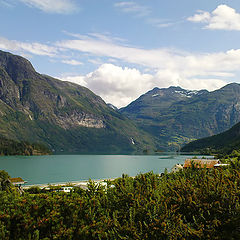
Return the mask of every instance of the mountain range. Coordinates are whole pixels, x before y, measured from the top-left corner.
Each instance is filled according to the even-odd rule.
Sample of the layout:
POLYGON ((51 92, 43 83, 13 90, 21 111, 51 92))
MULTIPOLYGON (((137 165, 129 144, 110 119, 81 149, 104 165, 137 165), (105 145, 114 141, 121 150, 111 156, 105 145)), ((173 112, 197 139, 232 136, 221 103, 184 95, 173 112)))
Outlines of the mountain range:
POLYGON ((111 104, 106 104, 103 100, 88 89, 76 84, 59 80, 36 72, 30 62, 26 59, 0 50, 0 138, 9 139, 15 141, 25 141, 44 144, 50 148, 54 153, 109 153, 139 153, 149 149, 157 151, 178 150, 185 144, 193 140, 214 135, 227 130, 240 121, 240 85, 236 83, 229 84, 222 88, 212 92, 206 90, 196 91, 185 90, 179 87, 155 88, 144 94, 124 108, 118 109, 111 104))
POLYGON ((54 153, 124 153, 137 152, 149 146, 154 146, 154 143, 150 135, 137 128, 134 122, 107 105, 103 100, 88 89, 73 83, 61 81, 48 76, 37 73, 29 61, 22 57, 10 54, 6 52, 0 51, 0 136, 19 141, 25 141, 43 143, 49 147, 54 153))
POLYGON ((166 150, 179 150, 181 146, 193 140, 209 136, 220 133, 228 129, 240 121, 240 85, 236 83, 231 83, 220 89, 212 92, 207 91, 207 90, 195 91, 186 90, 179 87, 161 88, 163 89, 156 88, 144 94, 126 107, 120 109, 120 112, 136 122, 138 127, 154 136, 158 148, 166 150))

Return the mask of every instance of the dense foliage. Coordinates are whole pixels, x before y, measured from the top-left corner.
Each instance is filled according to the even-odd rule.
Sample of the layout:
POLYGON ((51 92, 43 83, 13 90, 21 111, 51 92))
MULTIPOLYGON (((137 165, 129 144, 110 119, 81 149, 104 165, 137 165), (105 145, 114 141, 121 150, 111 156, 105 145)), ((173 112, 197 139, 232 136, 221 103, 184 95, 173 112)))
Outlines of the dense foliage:
POLYGON ((181 150, 183 152, 199 152, 202 154, 209 154, 216 153, 224 155, 226 154, 230 154, 234 150, 232 149, 239 150, 240 150, 240 123, 238 123, 228 130, 219 134, 210 137, 204 138, 191 142, 183 147, 181 150))
POLYGON ((173 174, 165 174, 161 176, 152 173, 140 174, 134 178, 129 177, 124 175, 120 178, 108 183, 107 188, 90 181, 87 190, 76 188, 72 193, 54 192, 43 192, 37 188, 32 189, 19 196, 15 191, 0 191, 0 239, 65 239, 174 239, 240 239, 240 162, 236 159, 232 160, 229 167, 221 170, 189 169, 173 174))
POLYGON ((33 155, 37 155, 50 154, 51 152, 52 151, 45 146, 45 145, 37 143, 33 144, 29 144, 31 143, 21 141, 21 142, 16 141, 7 139, 3 137, 0 137, 0 155, 29 155, 27 156, 33 155))

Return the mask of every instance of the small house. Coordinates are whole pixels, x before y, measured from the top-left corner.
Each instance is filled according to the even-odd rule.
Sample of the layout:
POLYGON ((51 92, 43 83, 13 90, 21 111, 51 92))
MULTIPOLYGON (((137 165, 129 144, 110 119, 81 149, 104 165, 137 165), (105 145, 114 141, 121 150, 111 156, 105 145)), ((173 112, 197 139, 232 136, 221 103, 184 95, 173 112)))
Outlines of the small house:
POLYGON ((221 164, 221 163, 219 159, 186 159, 184 164, 183 168, 189 168, 193 166, 193 165, 197 168, 208 168, 206 169, 214 168, 216 164, 216 166, 222 165, 221 164))
POLYGON ((9 179, 11 183, 15 186, 20 187, 24 184, 26 183, 28 183, 21 178, 22 177, 18 177, 16 178, 11 178, 9 179))
POLYGON ((223 167, 229 166, 229 164, 225 164, 219 163, 217 164, 216 165, 215 163, 214 168, 223 167))
POLYGON ((73 189, 73 187, 65 187, 65 186, 61 188, 61 192, 62 191, 66 193, 70 193, 73 189))
POLYGON ((181 164, 176 164, 172 167, 171 172, 173 172, 174 173, 180 171, 182 168, 183 170, 183 165, 181 164))

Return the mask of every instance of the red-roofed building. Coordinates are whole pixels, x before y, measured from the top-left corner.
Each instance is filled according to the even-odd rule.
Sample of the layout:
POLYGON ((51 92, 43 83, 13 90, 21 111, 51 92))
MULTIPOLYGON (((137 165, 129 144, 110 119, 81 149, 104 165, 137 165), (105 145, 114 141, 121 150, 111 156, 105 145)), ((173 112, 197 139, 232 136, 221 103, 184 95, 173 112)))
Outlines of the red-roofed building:
POLYGON ((216 167, 220 165, 221 165, 220 160, 216 159, 186 159, 184 164, 183 168, 189 168, 193 166, 195 166, 197 168, 214 168, 216 164, 216 167))
POLYGON ((22 179, 23 178, 18 177, 16 178, 11 178, 9 179, 13 185, 18 186, 20 186, 26 183, 27 182, 22 179))

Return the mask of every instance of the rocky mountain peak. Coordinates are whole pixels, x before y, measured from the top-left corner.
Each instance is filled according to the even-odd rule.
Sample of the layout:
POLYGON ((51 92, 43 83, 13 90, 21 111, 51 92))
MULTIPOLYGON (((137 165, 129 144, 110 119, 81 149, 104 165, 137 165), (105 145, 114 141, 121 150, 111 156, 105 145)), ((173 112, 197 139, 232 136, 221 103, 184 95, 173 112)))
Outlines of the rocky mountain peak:
POLYGON ((35 70, 30 62, 26 59, 20 56, 14 55, 1 51, 0 52, 0 67, 5 70, 11 79, 16 83, 25 79, 30 79, 35 74, 35 70))
POLYGON ((206 90, 187 90, 182 88, 178 86, 171 86, 168 88, 160 88, 156 87, 149 91, 145 94, 144 94, 140 97, 143 97, 147 95, 151 95, 153 97, 157 97, 157 96, 161 97, 165 96, 170 97, 175 97, 179 98, 180 97, 185 98, 183 97, 189 98, 196 95, 200 95, 204 93, 208 93, 208 91, 206 90))

